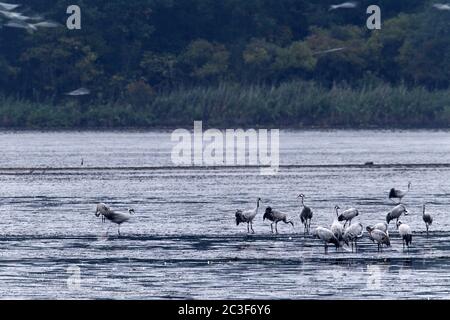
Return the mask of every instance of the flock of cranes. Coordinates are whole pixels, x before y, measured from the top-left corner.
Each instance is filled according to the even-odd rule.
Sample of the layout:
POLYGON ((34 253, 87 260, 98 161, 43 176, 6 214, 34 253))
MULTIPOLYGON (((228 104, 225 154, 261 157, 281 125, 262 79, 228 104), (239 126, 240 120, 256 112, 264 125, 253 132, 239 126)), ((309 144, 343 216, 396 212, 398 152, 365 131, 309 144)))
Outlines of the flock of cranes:
MULTIPOLYGON (((372 242, 377 244, 378 251, 382 251, 384 246, 390 247, 391 243, 388 228, 391 221, 395 220, 397 229, 399 234, 402 239, 404 249, 409 247, 412 243, 413 232, 410 226, 400 221, 400 216, 409 214, 405 205, 401 203, 402 199, 407 195, 411 188, 411 183, 409 183, 407 192, 392 188, 389 193, 390 200, 398 199, 396 206, 387 213, 385 221, 369 226, 365 228, 361 222, 352 223, 353 220, 360 215, 359 210, 355 208, 351 208, 344 211, 340 212, 340 207, 336 205, 334 209, 336 216, 330 227, 320 226, 313 230, 312 235, 320 240, 324 243, 325 253, 328 252, 328 245, 334 245, 338 251, 344 244, 351 247, 353 251, 358 249, 358 240, 364 236, 364 231, 367 231, 368 237, 372 242)), ((128 209, 128 212, 117 212, 113 210, 104 203, 99 203, 96 208, 95 214, 96 218, 101 216, 103 223, 107 220, 118 225, 118 235, 120 236, 120 226, 129 220, 135 212, 134 209, 128 209)), ((253 222, 260 210, 262 199, 258 197, 255 209, 247 210, 237 210, 235 214, 236 224, 238 226, 242 223, 247 224, 247 232, 255 233, 253 226, 253 222)), ((267 220, 271 222, 271 233, 278 233, 278 222, 289 224, 294 228, 294 222, 290 220, 287 214, 275 209, 268 207, 264 210, 263 221, 267 220)), ((310 234, 313 215, 312 209, 305 204, 305 195, 300 193, 301 205, 300 220, 303 225, 305 234, 310 234)), ((433 222, 432 216, 426 212, 426 205, 423 204, 422 220, 425 222, 427 238, 429 234, 429 229, 433 222)))
MULTIPOLYGON (((355 208, 348 209, 339 213, 340 207, 336 205, 334 209, 336 216, 330 228, 322 226, 317 227, 312 233, 314 237, 320 239, 324 244, 325 252, 328 252, 328 245, 334 245, 337 250, 345 245, 351 246, 352 250, 358 250, 357 246, 358 240, 362 238, 365 230, 369 238, 372 242, 377 244, 378 251, 382 251, 384 246, 389 247, 391 244, 388 227, 391 221, 395 220, 397 229, 399 234, 402 239, 404 249, 409 247, 412 243, 413 232, 410 226, 400 221, 400 216, 409 214, 405 205, 401 203, 403 199, 411 189, 411 183, 409 183, 406 191, 393 188, 389 193, 389 199, 393 200, 396 206, 387 213, 385 221, 376 224, 365 228, 361 222, 357 222, 352 224, 352 220, 359 216, 359 210, 355 208)), ((294 222, 288 218, 287 214, 267 206, 264 213, 263 221, 267 220, 271 221, 271 233, 278 233, 277 226, 279 222, 290 224, 294 227, 294 222)), ((235 214, 236 224, 247 223, 247 233, 254 233, 253 226, 253 222, 260 209, 261 198, 258 198, 256 208, 251 210, 237 210, 235 214)), ((305 234, 310 234, 313 213, 312 209, 305 204, 305 195, 300 193, 301 205, 300 220, 303 225, 305 234)), ((433 222, 432 216, 426 212, 426 205, 423 204, 422 220, 425 222, 427 238, 429 234, 429 229, 433 222)))

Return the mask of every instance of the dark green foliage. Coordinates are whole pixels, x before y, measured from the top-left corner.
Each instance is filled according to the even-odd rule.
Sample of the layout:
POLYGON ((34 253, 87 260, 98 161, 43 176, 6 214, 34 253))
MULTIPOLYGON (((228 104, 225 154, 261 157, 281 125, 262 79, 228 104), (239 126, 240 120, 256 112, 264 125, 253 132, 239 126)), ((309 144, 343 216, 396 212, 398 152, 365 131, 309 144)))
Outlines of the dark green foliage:
MULTIPOLYGON (((202 119, 215 126, 236 125, 343 126, 448 126, 450 114, 449 90, 450 82, 450 12, 432 8, 434 1, 424 0, 395 1, 387 0, 361 0, 357 9, 328 11, 329 5, 340 1, 326 0, 92 0, 81 0, 76 3, 82 8, 82 30, 70 31, 65 28, 40 30, 32 35, 21 29, 0 28, 0 94, 4 97, 0 101, 0 127, 144 127, 189 124, 195 119, 202 119), (372 3, 382 7, 382 31, 366 30, 366 7, 372 3), (92 95, 85 97, 68 97, 63 94, 80 87, 90 88, 92 95), (341 47, 345 50, 324 54, 320 52, 341 47)), ((69 0, 22 0, 23 8, 64 24, 69 0)))

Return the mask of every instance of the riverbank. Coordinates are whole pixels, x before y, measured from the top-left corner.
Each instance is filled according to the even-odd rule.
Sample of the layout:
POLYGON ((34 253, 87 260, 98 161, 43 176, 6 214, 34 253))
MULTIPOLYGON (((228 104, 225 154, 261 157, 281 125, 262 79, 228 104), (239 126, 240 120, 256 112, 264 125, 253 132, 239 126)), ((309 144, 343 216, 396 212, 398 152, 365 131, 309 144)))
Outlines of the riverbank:
POLYGON ((171 128, 183 126, 192 126, 194 120, 202 120, 205 126, 221 128, 232 127, 305 128, 325 129, 336 128, 366 129, 425 128, 450 128, 450 90, 429 91, 421 87, 411 88, 381 84, 356 88, 343 85, 326 88, 313 82, 293 81, 276 86, 245 86, 229 83, 206 87, 184 88, 158 94, 146 103, 138 105, 123 101, 112 103, 87 102, 78 99, 66 100, 55 103, 39 103, 0 97, 0 127, 19 129, 118 129, 171 128))

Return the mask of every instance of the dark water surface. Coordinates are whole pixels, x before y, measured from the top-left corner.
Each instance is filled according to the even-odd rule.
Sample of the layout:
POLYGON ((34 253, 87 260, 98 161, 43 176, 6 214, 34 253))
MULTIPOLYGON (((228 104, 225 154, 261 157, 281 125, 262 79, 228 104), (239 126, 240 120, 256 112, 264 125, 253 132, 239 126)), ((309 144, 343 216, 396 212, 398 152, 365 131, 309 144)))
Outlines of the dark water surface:
POLYGON ((0 143, 3 152, 0 160, 0 298, 16 298, 158 299, 165 298, 281 298, 354 299, 381 298, 385 299, 408 298, 433 299, 450 298, 450 178, 450 165, 432 165, 450 163, 450 133, 443 131, 352 131, 308 132, 286 131, 281 134, 281 163, 296 167, 282 167, 277 176, 261 176, 256 168, 170 168, 170 132, 104 132, 62 133, 0 132, 0 143), (381 252, 365 236, 360 242, 360 251, 354 254, 347 248, 340 252, 331 249, 326 256, 321 242, 303 234, 298 217, 300 209, 296 196, 301 192, 307 196, 306 202, 314 211, 313 227, 330 225, 334 218, 333 208, 338 203, 341 208, 356 207, 361 211, 359 221, 366 225, 382 221, 393 205, 387 198, 388 190, 394 186, 405 189, 409 180, 414 187, 404 200, 412 214, 401 219, 414 230, 413 246, 406 252, 392 222, 391 227, 392 247, 381 252), (235 227, 234 210, 255 208, 257 196, 262 198, 264 207, 269 205, 288 213, 296 224, 294 228, 279 224, 280 235, 271 235, 269 223, 262 221, 262 211, 254 221, 255 235, 247 235, 245 226, 235 227), (137 211, 132 220, 121 227, 122 237, 117 237, 117 227, 102 223, 94 215, 95 204, 101 201, 120 211, 132 207, 137 211), (426 238, 420 211, 424 201, 435 220, 430 237, 426 238), (368 161, 384 165, 372 167, 356 166, 368 161), (84 158, 84 168, 79 168, 80 158, 84 158))

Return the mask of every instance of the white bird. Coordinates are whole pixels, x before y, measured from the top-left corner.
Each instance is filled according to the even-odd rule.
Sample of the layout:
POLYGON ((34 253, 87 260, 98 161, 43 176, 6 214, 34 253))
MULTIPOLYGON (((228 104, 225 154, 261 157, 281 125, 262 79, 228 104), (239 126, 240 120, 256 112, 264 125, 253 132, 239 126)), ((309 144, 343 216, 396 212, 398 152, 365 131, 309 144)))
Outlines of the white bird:
POLYGON ((313 55, 317 55, 331 53, 340 51, 345 50, 345 47, 338 47, 340 48, 336 48, 320 51, 314 52, 313 55))
POLYGON ((0 9, 4 10, 9 11, 13 10, 19 7, 21 5, 19 4, 13 4, 0 2, 0 9))
POLYGON ((450 4, 447 4, 437 3, 433 5, 433 7, 439 10, 441 10, 450 11, 450 4))
POLYGON ((236 219, 236 224, 238 227, 240 223, 247 223, 247 230, 249 234, 250 232, 250 228, 253 234, 254 232, 252 224, 254 219, 258 213, 260 205, 261 199, 262 198, 258 198, 257 201, 257 205, 255 209, 244 211, 241 210, 237 210, 235 215, 236 219))
POLYGON ((423 204, 423 215, 422 217, 424 222, 426 226, 427 237, 428 239, 429 233, 429 228, 432 224, 433 223, 433 219, 431 215, 427 213, 426 212, 426 206, 427 205, 423 204))
POLYGON ((344 2, 344 3, 333 5, 331 5, 329 11, 335 10, 338 9, 352 9, 357 7, 357 3, 355 2, 344 2))
POLYGON ((21 13, 17 12, 13 12, 4 10, 0 10, 0 14, 4 16, 5 18, 13 20, 25 21, 31 19, 31 17, 25 16, 21 13))
POLYGON ((359 211, 358 210, 354 208, 349 208, 351 209, 346 210, 339 215, 338 217, 338 221, 345 221, 344 228, 348 222, 350 226, 351 224, 352 219, 359 215, 359 211))
POLYGON ((389 199, 393 201, 392 199, 399 199, 399 203, 401 203, 402 200, 410 190, 412 185, 410 181, 408 184, 408 190, 406 191, 401 190, 393 188, 390 191, 389 195, 389 199))
POLYGON ((412 232, 411 227, 405 224, 398 220, 397 225, 399 233, 402 238, 403 246, 404 249, 406 244, 407 248, 408 246, 408 250, 412 242, 412 232))
POLYGON ((334 244, 336 248, 336 250, 340 247, 340 243, 339 241, 333 233, 332 231, 326 228, 322 227, 319 227, 314 230, 313 235, 314 236, 324 242, 325 249, 325 253, 329 252, 328 251, 328 244, 334 244))
POLYGON ((378 247, 378 251, 382 251, 382 247, 384 243, 388 248, 390 245, 390 239, 388 234, 382 231, 369 226, 366 228, 369 234, 369 237, 372 241, 377 243, 378 247))
POLYGON ((300 214, 300 218, 301 222, 304 226, 304 233, 310 234, 309 233, 311 224, 312 216, 313 218, 313 213, 311 209, 307 206, 304 204, 304 200, 305 196, 302 194, 301 194, 297 197, 300 198, 301 198, 301 203, 303 207, 302 211, 300 214))
POLYGON ((104 215, 105 218, 110 221, 117 224, 118 226, 118 234, 120 237, 120 227, 122 223, 129 221, 129 220, 135 212, 134 209, 128 209, 128 212, 126 213, 120 213, 112 211, 104 215))
POLYGON ((339 241, 343 241, 344 227, 338 220, 338 212, 339 206, 336 205, 335 208, 336 214, 336 218, 333 222, 330 229, 339 241))
POLYGON ((390 224, 390 220, 391 221, 395 219, 397 223, 399 219, 402 214, 407 215, 409 214, 408 210, 406 208, 403 204, 399 204, 394 208, 387 214, 386 219, 387 224, 390 224))
POLYGON ((357 252, 357 240, 363 236, 363 226, 361 223, 357 223, 348 227, 345 231, 343 237, 344 242, 348 245, 349 245, 349 241, 351 243, 352 247, 352 253, 354 247, 357 252))
POLYGON ((35 23, 32 25, 38 28, 40 27, 43 28, 56 28, 61 26, 60 24, 55 22, 49 21, 43 21, 35 23))
POLYGON ((33 33, 39 29, 37 28, 55 28, 60 26, 59 24, 52 22, 48 21, 44 21, 36 23, 29 23, 25 21, 21 20, 10 20, 12 21, 8 21, 5 25, 7 27, 24 29, 31 33, 33 33))
POLYGON ((90 94, 90 90, 86 88, 79 88, 79 89, 66 93, 66 95, 71 96, 77 96, 88 95, 90 94))
POLYGON ((293 228, 294 227, 294 223, 290 220, 288 220, 287 214, 281 212, 277 210, 273 210, 271 207, 267 207, 264 214, 263 219, 264 222, 267 218, 270 221, 272 221, 271 226, 271 230, 273 234, 273 224, 275 224, 275 230, 278 235, 277 225, 279 222, 283 222, 286 224, 291 224, 293 228))

